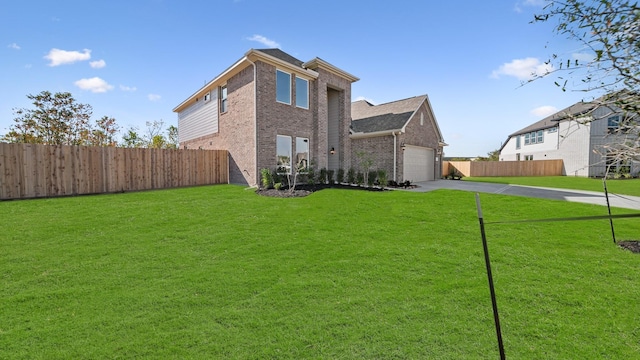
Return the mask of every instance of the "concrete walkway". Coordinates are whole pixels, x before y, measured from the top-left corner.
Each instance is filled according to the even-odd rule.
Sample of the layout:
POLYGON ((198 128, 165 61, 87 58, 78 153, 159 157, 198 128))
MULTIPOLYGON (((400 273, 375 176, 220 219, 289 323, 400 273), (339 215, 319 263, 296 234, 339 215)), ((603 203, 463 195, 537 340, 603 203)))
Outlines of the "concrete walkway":
MULTIPOLYGON (((597 192, 577 190, 551 188, 490 183, 454 180, 436 180, 416 183, 417 187, 405 191, 426 192, 439 189, 448 189, 474 192, 498 194, 531 197, 568 201, 585 203, 606 206, 606 198, 604 192, 597 192)), ((609 193, 609 200, 611 207, 625 208, 629 209, 640 210, 640 197, 615 194, 609 193)))

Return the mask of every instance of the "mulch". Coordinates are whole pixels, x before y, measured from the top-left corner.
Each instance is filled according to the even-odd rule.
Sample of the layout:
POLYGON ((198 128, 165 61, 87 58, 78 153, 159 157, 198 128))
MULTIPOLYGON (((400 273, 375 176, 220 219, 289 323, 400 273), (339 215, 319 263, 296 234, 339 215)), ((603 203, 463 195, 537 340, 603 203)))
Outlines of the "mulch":
POLYGON ((260 189, 256 190, 256 193, 263 196, 286 198, 307 196, 314 192, 321 190, 330 188, 339 189, 344 189, 366 191, 387 191, 387 188, 383 189, 379 187, 368 187, 343 184, 300 184, 302 185, 297 185, 293 191, 287 188, 283 188, 279 190, 273 189, 260 189))
POLYGON ((634 253, 640 253, 640 241, 636 240, 629 240, 627 241, 619 241, 618 240, 617 245, 622 248, 630 251, 634 253))

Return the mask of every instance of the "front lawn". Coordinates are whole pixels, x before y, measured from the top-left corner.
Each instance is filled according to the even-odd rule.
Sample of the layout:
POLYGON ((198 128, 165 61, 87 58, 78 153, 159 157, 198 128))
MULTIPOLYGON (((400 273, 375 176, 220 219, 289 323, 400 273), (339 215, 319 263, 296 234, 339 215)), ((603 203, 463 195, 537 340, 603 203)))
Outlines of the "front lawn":
MULTIPOLYGON (((213 359, 490 359, 498 355, 474 195, 469 192, 441 190, 427 193, 323 190, 303 198, 265 198, 238 186, 226 185, 159 191, 67 198, 0 202, 0 298, 0 359, 98 359, 102 358, 213 359)), ((517 359, 632 359, 640 354, 639 255, 619 249, 612 242, 608 221, 486 225, 507 357, 517 359)), ((485 221, 607 214, 601 206, 489 194, 481 194, 485 221)), ((640 239, 640 222, 635 218, 616 220, 617 239, 640 239)))
MULTIPOLYGON (((604 193, 603 179, 566 176, 549 176, 547 177, 465 177, 464 181, 473 181, 532 186, 558 188, 584 190, 604 193)), ((606 183, 609 193, 630 195, 635 196, 640 196, 640 179, 608 179, 606 183)))

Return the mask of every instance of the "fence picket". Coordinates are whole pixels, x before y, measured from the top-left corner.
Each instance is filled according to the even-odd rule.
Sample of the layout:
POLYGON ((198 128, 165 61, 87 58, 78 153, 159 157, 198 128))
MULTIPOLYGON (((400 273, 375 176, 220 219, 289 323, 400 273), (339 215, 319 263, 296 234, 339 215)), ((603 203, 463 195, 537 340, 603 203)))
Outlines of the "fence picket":
POLYGON ((154 149, 132 149, 122 148, 0 143, 0 200, 47 197, 144 190, 212 184, 228 183, 228 155, 226 150, 176 150, 154 149))

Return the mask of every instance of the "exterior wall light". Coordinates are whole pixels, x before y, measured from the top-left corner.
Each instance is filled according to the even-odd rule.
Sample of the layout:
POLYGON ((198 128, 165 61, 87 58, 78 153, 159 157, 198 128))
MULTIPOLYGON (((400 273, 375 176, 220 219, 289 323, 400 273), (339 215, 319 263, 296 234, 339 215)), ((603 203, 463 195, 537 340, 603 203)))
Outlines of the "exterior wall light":
POLYGON ((333 155, 335 154, 335 149, 333 146, 330 150, 330 154, 333 155))

